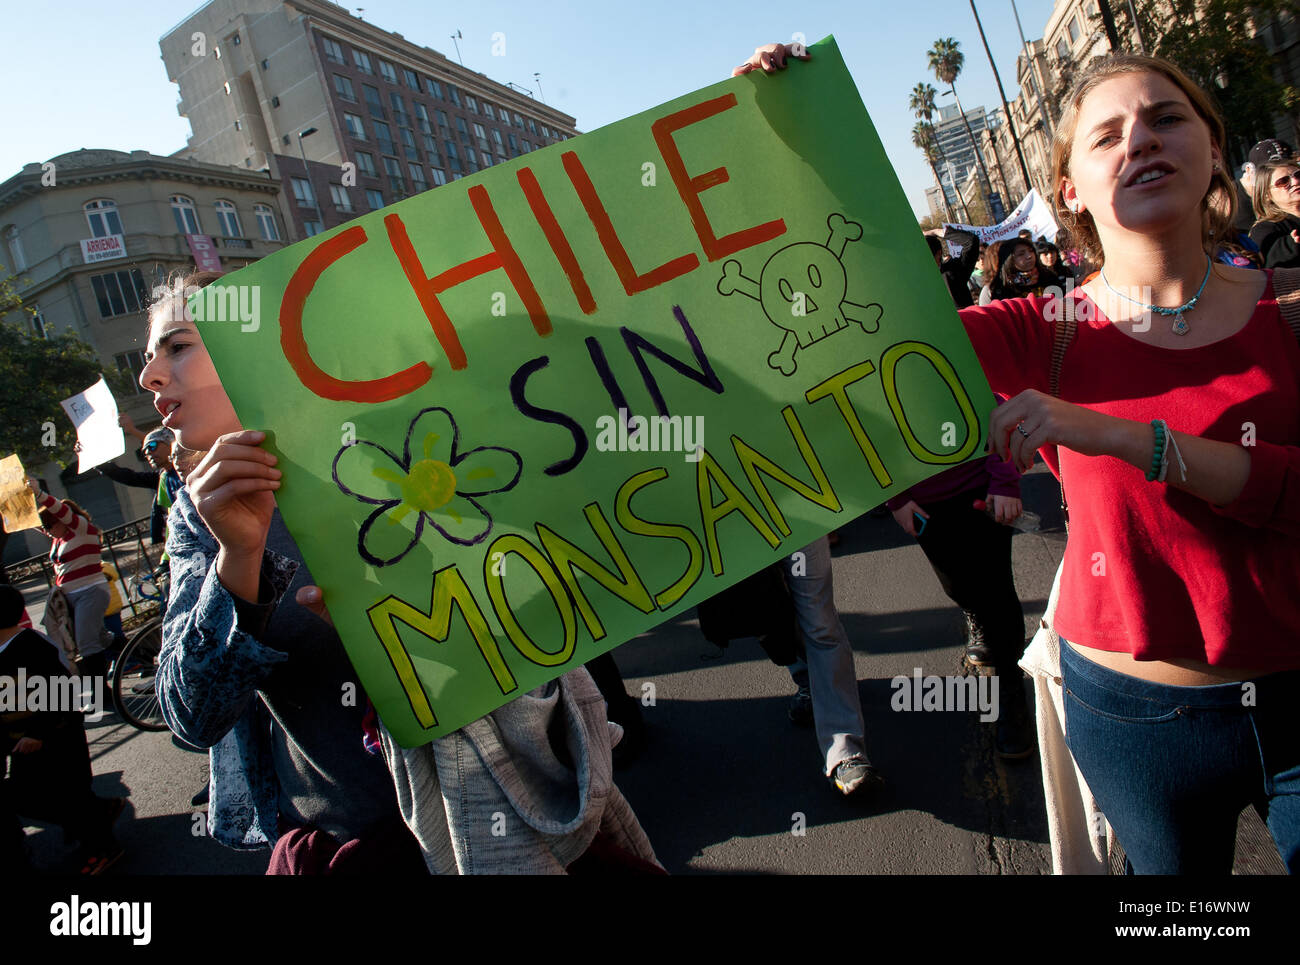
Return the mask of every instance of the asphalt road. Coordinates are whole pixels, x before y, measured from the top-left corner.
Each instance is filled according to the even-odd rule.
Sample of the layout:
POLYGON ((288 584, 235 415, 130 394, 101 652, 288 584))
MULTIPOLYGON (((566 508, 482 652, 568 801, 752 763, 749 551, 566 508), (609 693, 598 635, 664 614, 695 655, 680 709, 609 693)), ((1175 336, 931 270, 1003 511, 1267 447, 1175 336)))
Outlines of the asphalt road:
MULTIPOLYGON (((893 712, 890 678, 920 668, 929 675, 961 673, 961 613, 946 599, 920 549, 888 518, 864 517, 845 526, 835 553, 836 600, 854 648, 870 756, 886 777, 886 788, 868 799, 844 799, 821 775, 814 732, 790 725, 785 712, 794 688, 786 671, 769 663, 755 641, 738 641, 721 653, 702 638, 692 616, 679 618, 621 646, 615 653, 631 694, 641 696, 643 683, 654 683, 655 705, 642 707, 650 731, 646 751, 617 776, 665 866, 673 873, 1045 874, 1050 868, 1038 759, 1004 764, 993 755, 992 724, 980 724, 975 713, 893 712), (794 833, 801 814, 803 834, 794 833)), ((111 874, 262 873, 269 852, 235 853, 202 836, 203 820, 188 800, 206 781, 206 754, 189 750, 169 734, 136 732, 110 715, 87 726, 98 794, 130 796, 132 806, 118 824, 118 836, 128 852, 111 874)), ((1016 581, 1025 610, 1027 635, 1038 623, 1063 546, 1054 480, 1040 464, 1024 481, 1025 504, 1045 517, 1042 533, 1017 534, 1013 540, 1016 581)), ((72 860, 56 828, 27 829, 40 863, 67 871, 72 860)))

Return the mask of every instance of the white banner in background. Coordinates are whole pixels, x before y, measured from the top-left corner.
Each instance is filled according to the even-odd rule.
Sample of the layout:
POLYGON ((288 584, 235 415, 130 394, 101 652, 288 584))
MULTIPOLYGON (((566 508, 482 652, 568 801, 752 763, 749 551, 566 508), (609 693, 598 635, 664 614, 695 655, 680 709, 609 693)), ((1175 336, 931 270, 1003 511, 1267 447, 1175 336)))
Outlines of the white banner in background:
POLYGON ((1036 189, 1032 189, 1007 219, 997 225, 984 227, 956 224, 945 224, 945 228, 950 228, 976 234, 982 243, 989 244, 1015 237, 1023 230, 1028 230, 1035 241, 1042 237, 1054 242, 1059 229, 1051 209, 1036 189))

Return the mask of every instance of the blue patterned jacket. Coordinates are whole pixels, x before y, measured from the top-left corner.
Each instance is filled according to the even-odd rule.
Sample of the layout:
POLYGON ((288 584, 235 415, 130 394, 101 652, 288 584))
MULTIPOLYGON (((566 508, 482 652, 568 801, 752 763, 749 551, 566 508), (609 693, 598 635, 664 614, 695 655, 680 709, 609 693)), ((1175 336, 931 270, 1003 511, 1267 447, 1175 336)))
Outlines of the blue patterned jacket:
MULTIPOLYGON (((218 842, 243 851, 272 846, 276 840, 279 790, 272 756, 270 715, 257 692, 274 666, 287 660, 289 655, 266 646, 239 628, 234 599, 221 583, 214 568, 219 545, 197 513, 186 489, 180 488, 169 516, 166 550, 170 559, 171 585, 155 684, 165 722, 175 734, 193 745, 210 748, 211 790, 208 813, 208 833, 218 842)), ((277 605, 292 581, 298 564, 267 549, 263 560, 261 593, 270 594, 277 605)))

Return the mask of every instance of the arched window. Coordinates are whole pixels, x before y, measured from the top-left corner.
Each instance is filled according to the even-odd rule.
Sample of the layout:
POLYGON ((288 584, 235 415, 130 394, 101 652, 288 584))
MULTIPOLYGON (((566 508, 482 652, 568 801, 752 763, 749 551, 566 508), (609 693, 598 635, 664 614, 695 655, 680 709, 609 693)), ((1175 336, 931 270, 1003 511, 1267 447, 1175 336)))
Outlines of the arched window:
POLYGON ((243 233, 235 206, 230 201, 222 199, 215 202, 214 206, 222 235, 231 238, 243 238, 243 233))
POLYGON ((18 230, 16 226, 10 225, 5 228, 3 232, 9 259, 9 269, 15 273, 26 270, 27 266, 25 255, 22 248, 18 230))
POLYGON ((255 204, 254 211, 261 239, 267 241, 277 241, 281 240, 272 208, 264 204, 255 204))
POLYGON ((85 204, 84 208, 92 236, 98 238, 123 233, 122 226, 117 207, 114 201, 110 199, 96 199, 85 204))
POLYGON ((170 198, 170 202, 179 232, 183 234, 199 234, 201 231, 196 210, 192 199, 181 195, 177 195, 170 198))

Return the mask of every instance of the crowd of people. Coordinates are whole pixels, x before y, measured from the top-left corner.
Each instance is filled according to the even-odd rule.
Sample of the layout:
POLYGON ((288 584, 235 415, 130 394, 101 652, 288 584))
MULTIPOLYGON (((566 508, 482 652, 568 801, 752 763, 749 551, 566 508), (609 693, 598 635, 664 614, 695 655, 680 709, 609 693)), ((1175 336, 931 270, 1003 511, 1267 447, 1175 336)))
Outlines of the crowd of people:
MULTIPOLYGON (((1300 593, 1300 305, 1284 308, 1300 260, 1300 163, 1285 144, 1267 140, 1254 148, 1239 183, 1227 171, 1225 126, 1208 96, 1172 63, 1153 57, 1114 54, 1084 70, 1064 104, 1052 151, 1053 202, 1062 233, 1054 240, 1017 237, 986 247, 961 231, 929 244, 999 405, 989 417, 988 457, 950 469, 892 498, 886 507, 927 556, 944 591, 967 616, 966 660, 1003 680, 996 749, 1007 760, 1032 756, 1036 737, 1019 664, 1025 652, 1024 615, 1012 577, 1010 524, 1023 512, 1018 481, 1040 452, 1061 483, 1069 527, 1056 604, 1044 623, 1055 638, 1067 747, 1136 873, 1229 872, 1240 810, 1258 806, 1290 872, 1300 866, 1300 593), (1256 217, 1245 230, 1233 214, 1244 191, 1256 217)), ((662 873, 652 847, 612 778, 612 753, 622 728, 608 719, 626 699, 616 670, 597 685, 578 667, 457 732, 418 749, 399 748, 365 699, 340 707, 338 692, 354 676, 323 599, 275 505, 282 474, 260 428, 241 425, 189 314, 185 295, 217 277, 202 273, 178 280, 152 307, 142 387, 152 392, 181 457, 132 484, 154 486, 165 512, 171 579, 156 686, 169 727, 186 742, 211 749, 210 834, 233 848, 271 847, 271 873, 567 871, 662 873), (499 813, 520 833, 492 834, 483 815, 499 813)), ((843 795, 868 795, 886 779, 870 762, 850 642, 835 608, 829 540, 819 539, 784 573, 803 647, 791 717, 815 724, 823 773, 843 795)), ((93 670, 106 601, 96 527, 73 505, 38 492, 59 583, 74 613, 76 650, 93 670)), ((110 855, 113 806, 90 795, 80 745, 64 720, 39 733, 9 729, 3 751, 16 760, 55 742, 68 789, 59 820, 90 844, 90 874, 110 855)), ((51 661, 5 597, 0 603, 0 658, 51 661)), ((767 44, 734 72, 778 73, 805 50, 767 44)))

